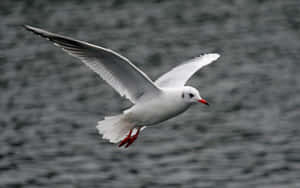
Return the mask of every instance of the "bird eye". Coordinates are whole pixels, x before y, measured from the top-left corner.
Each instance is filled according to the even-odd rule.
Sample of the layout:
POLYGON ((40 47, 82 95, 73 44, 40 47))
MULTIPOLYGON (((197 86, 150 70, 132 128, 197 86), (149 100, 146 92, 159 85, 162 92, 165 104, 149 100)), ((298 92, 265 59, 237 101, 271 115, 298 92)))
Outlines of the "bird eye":
POLYGON ((190 93, 189 94, 190 98, 193 98, 194 96, 194 94, 190 93))
POLYGON ((184 94, 183 92, 181 97, 184 98, 184 94))

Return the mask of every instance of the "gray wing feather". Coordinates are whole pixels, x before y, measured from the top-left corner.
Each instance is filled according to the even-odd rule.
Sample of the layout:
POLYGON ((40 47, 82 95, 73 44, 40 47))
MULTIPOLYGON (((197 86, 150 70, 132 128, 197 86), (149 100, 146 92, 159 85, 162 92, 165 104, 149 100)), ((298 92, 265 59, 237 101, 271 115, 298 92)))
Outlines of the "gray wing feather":
POLYGON ((219 58, 221 56, 218 54, 205 54, 203 55, 188 61, 172 69, 168 72, 164 74, 155 81, 155 84, 160 87, 180 87, 184 86, 194 73, 195 73, 200 69, 205 66, 213 62, 219 58))
POLYGON ((60 35, 49 32, 41 29, 26 25, 25 28, 53 42, 55 45, 60 47, 70 55, 80 59, 81 61, 98 74, 116 90, 121 96, 125 96, 129 99, 134 103, 142 96, 147 94, 157 94, 160 90, 151 80, 147 75, 140 70, 134 65, 126 58, 115 52, 111 50, 81 41, 60 35))

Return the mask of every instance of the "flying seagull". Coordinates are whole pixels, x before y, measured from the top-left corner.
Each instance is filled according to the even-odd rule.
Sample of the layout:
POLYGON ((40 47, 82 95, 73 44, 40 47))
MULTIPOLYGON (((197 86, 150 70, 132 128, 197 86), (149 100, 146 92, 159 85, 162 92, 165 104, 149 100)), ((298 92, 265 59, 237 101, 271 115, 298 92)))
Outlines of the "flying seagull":
POLYGON ((176 116, 185 111, 192 105, 198 103, 202 103, 208 105, 207 101, 201 97, 199 92, 196 88, 185 85, 192 75, 200 69, 218 59, 220 55, 216 53, 205 54, 190 60, 172 69, 161 76, 154 82, 143 72, 138 68, 129 60, 125 57, 112 50, 68 37, 53 33, 34 27, 27 25, 23 25, 26 29, 51 41, 57 46, 61 48, 70 55, 79 59, 109 84, 121 95, 129 99, 134 105, 118 115, 106 117, 101 121, 98 122, 97 128, 103 139, 107 139, 112 143, 119 143, 119 147, 123 146, 128 147, 137 139, 141 130, 147 126, 151 126, 169 119, 176 116))

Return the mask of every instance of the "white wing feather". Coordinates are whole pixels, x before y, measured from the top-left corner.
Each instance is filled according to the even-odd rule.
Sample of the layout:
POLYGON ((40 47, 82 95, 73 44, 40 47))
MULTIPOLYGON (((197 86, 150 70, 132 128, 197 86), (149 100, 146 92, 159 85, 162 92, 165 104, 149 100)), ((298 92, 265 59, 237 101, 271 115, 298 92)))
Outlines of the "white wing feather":
POLYGON ((155 82, 156 85, 160 87, 180 87, 184 86, 189 79, 190 79, 193 74, 203 67, 213 62, 218 59, 221 55, 214 53, 210 54, 205 54, 203 55, 188 61, 172 69, 168 72, 159 77, 155 82))
POLYGON ((134 103, 142 96, 145 95, 157 94, 160 90, 151 80, 147 75, 140 70, 134 65, 126 58, 115 52, 111 50, 81 41, 60 35, 49 32, 41 29, 29 26, 25 26, 26 29, 46 38, 51 41, 56 45, 60 47, 70 55, 80 59, 84 63, 90 68, 98 74, 107 82, 122 96, 124 95, 134 103))

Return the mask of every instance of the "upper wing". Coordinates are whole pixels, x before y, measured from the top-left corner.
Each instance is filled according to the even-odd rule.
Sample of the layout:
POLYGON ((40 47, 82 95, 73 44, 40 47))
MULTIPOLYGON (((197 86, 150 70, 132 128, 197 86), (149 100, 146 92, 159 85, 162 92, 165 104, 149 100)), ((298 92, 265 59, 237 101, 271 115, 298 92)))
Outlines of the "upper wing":
POLYGON ((34 33, 46 38, 51 41, 56 45, 60 47, 70 55, 80 59, 84 63, 90 68, 97 73, 107 82, 122 96, 124 95, 134 103, 135 103, 138 98, 145 94, 150 94, 155 93, 160 91, 147 75, 140 70, 134 65, 126 58, 115 52, 109 49, 104 48, 91 44, 60 35, 48 32, 44 30, 26 25, 25 28, 30 31, 34 32, 34 33))
POLYGON ((211 63, 216 60, 220 57, 220 55, 215 53, 216 54, 205 54, 201 56, 188 61, 174 68, 168 72, 159 77, 155 82, 156 85, 160 87, 181 87, 185 85, 185 84, 190 78, 193 74, 203 67, 211 63))

